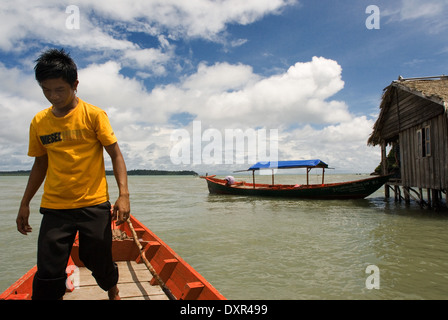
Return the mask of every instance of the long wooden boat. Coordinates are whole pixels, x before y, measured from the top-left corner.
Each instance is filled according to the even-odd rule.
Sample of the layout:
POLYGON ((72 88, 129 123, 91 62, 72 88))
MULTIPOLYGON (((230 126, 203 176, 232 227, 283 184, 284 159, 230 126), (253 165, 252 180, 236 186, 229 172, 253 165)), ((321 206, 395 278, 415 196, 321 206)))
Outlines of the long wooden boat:
MULTIPOLYGON (((131 224, 125 223, 117 227, 113 221, 112 226, 114 238, 112 244, 113 257, 119 268, 119 280, 118 285, 121 299, 138 300, 225 300, 224 296, 165 243, 151 231, 134 217, 130 217, 131 224), (141 247, 141 251, 134 240, 136 234, 141 247), (147 263, 153 268, 151 273, 148 269, 147 263), (156 272, 153 277, 152 272, 156 272)), ((107 293, 98 287, 94 279, 79 258, 79 242, 75 240, 66 271, 68 275, 66 295, 62 299, 67 300, 96 300, 107 299, 107 293)), ((35 266, 0 295, 0 300, 30 300, 32 295, 32 283, 37 267, 35 266)))
POLYGON ((328 165, 317 158, 316 160, 282 161, 272 163, 268 162, 258 163, 245 171, 252 171, 253 179, 253 183, 248 183, 244 181, 237 182, 233 181, 233 177, 228 177, 225 179, 218 179, 215 175, 209 176, 202 176, 207 182, 208 187, 210 194, 222 194, 248 196, 273 197, 295 198, 318 199, 361 199, 370 195, 376 191, 385 183, 389 180, 390 176, 378 176, 371 178, 353 181, 336 183, 324 183, 324 172, 328 165), (307 184, 286 185, 280 184, 274 184, 274 172, 272 175, 272 184, 259 184, 255 183, 255 178, 254 171, 264 169, 289 169, 292 168, 307 168, 307 184), (309 184, 309 171, 314 168, 322 168, 322 184, 309 184))

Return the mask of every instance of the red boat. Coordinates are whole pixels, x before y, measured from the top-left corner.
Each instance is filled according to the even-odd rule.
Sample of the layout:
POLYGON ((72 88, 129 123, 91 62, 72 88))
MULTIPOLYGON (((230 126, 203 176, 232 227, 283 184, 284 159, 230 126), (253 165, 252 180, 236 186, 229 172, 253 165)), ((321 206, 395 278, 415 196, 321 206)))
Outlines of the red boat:
MULTIPOLYGON (((118 284, 121 299, 138 300, 227 300, 213 286, 158 237, 131 215, 130 223, 124 223, 117 227, 113 221, 112 226, 114 238, 112 244, 113 257, 119 268, 120 278, 118 284)), ((92 300, 107 299, 107 293, 98 287, 94 279, 79 258, 79 242, 75 240, 69 261, 66 269, 68 276, 66 284, 67 288, 63 300, 92 300)), ((0 300, 30 300, 32 295, 32 281, 38 267, 35 266, 3 292, 0 296, 0 300)))
POLYGON ((389 180, 390 176, 379 176, 371 178, 353 181, 336 183, 324 183, 324 173, 328 165, 317 158, 316 160, 304 160, 269 162, 261 162, 256 164, 245 171, 252 171, 253 179, 253 183, 248 183, 244 181, 236 182, 231 176, 226 179, 219 179, 214 176, 202 176, 207 182, 210 194, 220 194, 267 197, 290 198, 315 199, 361 199, 370 195, 376 191, 385 183, 389 180), (292 185, 274 184, 274 169, 291 169, 294 168, 307 168, 307 183, 292 185), (273 170, 272 177, 272 184, 259 184, 255 183, 255 176, 254 172, 263 169, 269 169, 273 170), (309 184, 309 171, 314 168, 322 168, 322 184, 309 184))

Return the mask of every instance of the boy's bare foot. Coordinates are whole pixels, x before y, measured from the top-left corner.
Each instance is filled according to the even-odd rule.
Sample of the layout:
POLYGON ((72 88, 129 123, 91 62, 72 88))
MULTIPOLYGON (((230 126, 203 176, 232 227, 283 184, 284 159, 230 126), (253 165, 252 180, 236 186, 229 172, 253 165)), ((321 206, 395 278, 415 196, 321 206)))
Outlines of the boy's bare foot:
POLYGON ((120 296, 119 295, 119 290, 116 284, 115 286, 108 290, 109 301, 110 300, 121 300, 120 296))

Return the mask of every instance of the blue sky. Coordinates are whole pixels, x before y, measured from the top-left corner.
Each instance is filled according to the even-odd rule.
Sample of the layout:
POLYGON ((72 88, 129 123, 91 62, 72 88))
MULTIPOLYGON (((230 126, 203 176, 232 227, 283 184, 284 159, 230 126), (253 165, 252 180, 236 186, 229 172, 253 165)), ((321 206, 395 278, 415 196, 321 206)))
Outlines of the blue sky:
POLYGON ((244 162, 224 163, 225 152, 237 152, 236 145, 225 145, 226 133, 238 130, 260 136, 264 130, 276 130, 279 160, 319 158, 342 172, 372 172, 380 160, 380 150, 365 145, 379 110, 382 90, 400 75, 407 77, 433 76, 447 74, 448 44, 448 0, 359 1, 241 0, 209 1, 205 0, 91 1, 82 0, 69 3, 57 1, 17 1, 0 2, 0 108, 3 116, 0 120, 0 170, 30 169, 33 160, 26 156, 29 122, 38 111, 49 106, 34 79, 33 71, 34 61, 42 50, 53 47, 64 48, 71 53, 79 68, 79 97, 106 110, 117 135, 129 169, 195 170, 200 173, 243 169, 252 165, 249 147, 244 151, 244 162), (202 161, 193 164, 193 121, 201 124, 202 161), (365 10, 370 4, 379 8, 379 29, 367 29, 366 20, 372 15, 365 10), (190 161, 173 161, 173 150, 190 150, 190 161), (66 10, 69 5, 74 5, 79 11, 66 10), (79 29, 74 23, 79 16, 79 29))

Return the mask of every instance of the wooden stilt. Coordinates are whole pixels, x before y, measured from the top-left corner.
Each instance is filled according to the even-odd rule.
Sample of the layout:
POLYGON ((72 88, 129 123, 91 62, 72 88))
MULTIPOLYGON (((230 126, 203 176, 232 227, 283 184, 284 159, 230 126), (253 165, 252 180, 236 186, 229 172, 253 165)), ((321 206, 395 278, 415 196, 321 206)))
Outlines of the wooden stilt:
MULTIPOLYGON (((386 147, 386 143, 384 142, 382 142, 381 147, 381 157, 382 171, 382 175, 387 175, 388 170, 387 169, 387 158, 386 147)), ((385 196, 387 200, 390 196, 390 192, 388 186, 388 185, 386 182, 385 189, 385 196)))
POLYGON ((432 207, 435 209, 437 209, 439 206, 440 205, 439 200, 439 190, 433 189, 431 190, 432 196, 432 207))
POLYGON ((399 186, 395 185, 394 188, 394 194, 395 200, 396 202, 401 200, 400 197, 400 191, 399 186))
POLYGON ((409 187, 405 187, 403 188, 404 192, 404 196, 406 204, 409 204, 410 202, 410 196, 409 187))
POLYGON ((425 208, 424 207, 426 204, 423 198, 422 199, 422 195, 421 191, 419 192, 410 187, 408 187, 404 189, 407 194, 407 196, 411 198, 418 203, 421 208, 425 208), (412 195, 411 191, 417 195, 417 197, 416 197, 413 195, 412 195))

